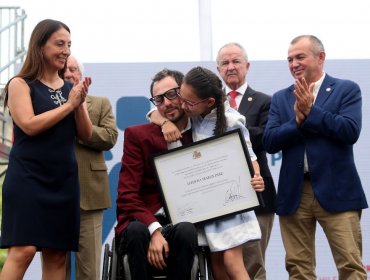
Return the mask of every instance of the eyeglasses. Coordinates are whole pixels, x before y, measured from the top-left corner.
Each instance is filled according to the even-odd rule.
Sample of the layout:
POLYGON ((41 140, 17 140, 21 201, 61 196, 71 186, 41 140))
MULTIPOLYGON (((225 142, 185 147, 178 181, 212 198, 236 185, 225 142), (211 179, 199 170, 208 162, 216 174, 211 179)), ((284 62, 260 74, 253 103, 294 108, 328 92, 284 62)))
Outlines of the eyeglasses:
POLYGON ((157 106, 163 103, 165 96, 168 100, 172 100, 178 97, 179 95, 179 87, 177 87, 172 89, 171 89, 162 94, 158 95, 155 96, 149 99, 155 106, 157 106))
POLYGON ((208 100, 209 98, 204 99, 197 102, 195 102, 185 99, 181 96, 180 92, 179 91, 178 96, 179 96, 182 103, 185 103, 188 107, 193 108, 195 106, 208 100))

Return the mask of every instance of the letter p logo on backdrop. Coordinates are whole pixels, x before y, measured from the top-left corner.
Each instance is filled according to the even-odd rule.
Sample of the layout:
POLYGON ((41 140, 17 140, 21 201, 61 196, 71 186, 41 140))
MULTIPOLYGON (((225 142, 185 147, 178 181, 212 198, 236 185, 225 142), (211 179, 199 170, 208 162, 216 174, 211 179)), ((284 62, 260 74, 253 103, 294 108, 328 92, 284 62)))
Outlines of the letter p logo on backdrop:
POLYGON ((282 157, 282 153, 280 150, 280 152, 273 154, 271 154, 271 166, 275 166, 281 161, 282 157))

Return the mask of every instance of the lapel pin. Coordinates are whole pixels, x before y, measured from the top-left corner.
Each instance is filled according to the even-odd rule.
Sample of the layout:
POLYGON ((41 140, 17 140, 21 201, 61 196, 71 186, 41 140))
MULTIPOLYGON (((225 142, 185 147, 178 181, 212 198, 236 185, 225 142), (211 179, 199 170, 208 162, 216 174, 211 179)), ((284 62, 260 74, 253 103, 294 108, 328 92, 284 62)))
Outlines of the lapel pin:
POLYGON ((331 88, 329 86, 327 89, 326 87, 326 92, 328 92, 328 94, 331 90, 331 88))
POLYGON ((248 97, 248 101, 250 102, 254 99, 252 97, 248 97))

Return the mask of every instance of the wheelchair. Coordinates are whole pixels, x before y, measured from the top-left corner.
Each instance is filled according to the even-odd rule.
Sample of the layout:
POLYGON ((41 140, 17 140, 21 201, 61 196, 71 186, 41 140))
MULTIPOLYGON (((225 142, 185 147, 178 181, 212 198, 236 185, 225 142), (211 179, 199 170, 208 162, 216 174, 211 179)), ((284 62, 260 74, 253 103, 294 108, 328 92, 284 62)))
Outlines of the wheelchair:
MULTIPOLYGON (((115 238, 113 238, 111 247, 106 243, 104 247, 104 252, 102 274, 102 280, 132 280, 128 263, 128 255, 120 256, 118 254, 115 242, 115 238)), ((210 265, 207 259, 208 251, 208 247, 200 246, 199 245, 197 254, 195 255, 192 270, 191 280, 212 280, 211 270, 210 265)), ((158 272, 152 275, 153 279, 167 279, 167 276, 163 272, 159 273, 158 272)))

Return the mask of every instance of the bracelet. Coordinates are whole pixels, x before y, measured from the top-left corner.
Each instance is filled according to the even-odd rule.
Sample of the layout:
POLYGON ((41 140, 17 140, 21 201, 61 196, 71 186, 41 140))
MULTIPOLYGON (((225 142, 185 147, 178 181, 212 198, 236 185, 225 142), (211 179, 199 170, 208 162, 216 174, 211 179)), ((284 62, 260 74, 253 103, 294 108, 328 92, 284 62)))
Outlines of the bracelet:
POLYGON ((163 121, 161 125, 162 128, 163 126, 168 120, 167 119, 163 121))

